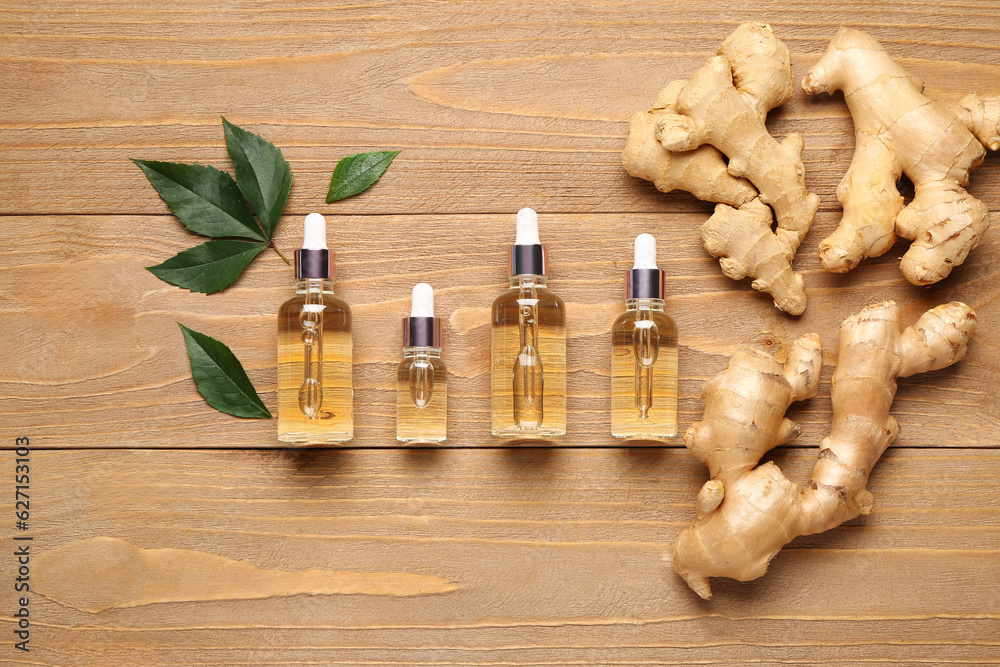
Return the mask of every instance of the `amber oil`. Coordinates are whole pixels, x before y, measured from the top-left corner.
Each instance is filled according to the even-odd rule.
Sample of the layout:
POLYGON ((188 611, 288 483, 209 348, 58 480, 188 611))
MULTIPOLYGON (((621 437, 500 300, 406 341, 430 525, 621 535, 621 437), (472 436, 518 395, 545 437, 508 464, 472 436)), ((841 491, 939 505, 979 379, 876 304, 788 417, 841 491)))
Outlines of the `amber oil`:
POLYGON ((492 351, 491 366, 492 434, 508 438, 553 438, 566 434, 566 368, 565 303, 547 287, 547 260, 545 250, 538 240, 537 216, 532 209, 522 209, 517 215, 517 240, 511 251, 511 273, 508 290, 495 300, 492 307, 492 351))
POLYGON ((278 440, 284 442, 298 444, 336 444, 353 438, 353 402, 351 312, 347 303, 335 295, 333 289, 332 257, 325 247, 325 220, 316 213, 306 218, 306 238, 303 249, 296 252, 295 294, 280 307, 278 315, 278 440))
POLYGON ((663 273, 655 267, 655 240, 647 233, 636 238, 635 251, 636 258, 635 267, 627 275, 626 312, 615 320, 612 331, 612 435, 619 438, 639 440, 665 440, 677 435, 677 373, 678 345, 676 324, 665 312, 663 273))
POLYGON ((440 443, 447 438, 447 372, 441 357, 441 319, 433 316, 433 289, 424 282, 413 287, 411 316, 403 318, 403 357, 398 367, 396 412, 397 440, 407 444, 440 443))

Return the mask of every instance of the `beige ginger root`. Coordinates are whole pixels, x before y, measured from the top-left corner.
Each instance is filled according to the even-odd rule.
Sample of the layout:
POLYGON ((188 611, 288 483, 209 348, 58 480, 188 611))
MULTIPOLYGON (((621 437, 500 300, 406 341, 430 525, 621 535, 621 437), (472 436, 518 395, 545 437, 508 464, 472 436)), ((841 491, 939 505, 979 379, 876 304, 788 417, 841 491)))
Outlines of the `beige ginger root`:
POLYGON ((794 90, 789 51, 765 23, 744 23, 721 44, 717 56, 709 59, 687 82, 675 81, 662 91, 650 111, 634 114, 622 159, 628 173, 652 181, 661 190, 684 189, 703 199, 731 206, 738 210, 717 209, 711 225, 718 239, 722 221, 729 225, 724 251, 705 242, 711 255, 722 258, 726 276, 755 276, 754 288, 770 293, 778 307, 800 315, 806 304, 801 278, 792 273, 791 262, 800 243, 809 230, 818 207, 818 197, 805 189, 801 136, 791 133, 779 144, 767 131, 764 121, 769 110, 789 100, 794 90), (776 233, 767 227, 766 234, 775 238, 773 243, 761 237, 761 202, 773 207, 777 221, 776 233), (726 270, 726 262, 740 270, 726 270))
POLYGON ((711 478, 698 494, 695 523, 680 532, 674 544, 673 567, 702 598, 711 598, 709 578, 722 576, 744 581, 761 577, 778 551, 795 537, 823 532, 872 509, 874 500, 866 488, 871 470, 900 429, 889 413, 896 390, 896 379, 945 367, 963 358, 976 324, 975 312, 965 304, 953 302, 928 310, 914 325, 900 332, 898 307, 890 301, 868 307, 842 322, 837 365, 832 384, 833 419, 829 436, 823 440, 810 480, 804 486, 790 482, 772 462, 756 465, 767 451, 794 438, 800 429, 783 415, 791 402, 815 395, 821 367, 819 338, 812 334, 793 343, 784 363, 778 361, 782 345, 768 334, 738 349, 723 372, 703 383, 704 417, 685 434, 685 444, 709 469, 711 478))
POLYGON ((793 272, 789 260, 783 252, 772 229, 772 212, 758 197, 737 209, 720 203, 713 214, 699 229, 705 247, 712 256, 720 258, 720 265, 724 274, 731 279, 740 280, 748 276, 753 278, 752 288, 772 295, 778 308, 792 315, 799 315, 805 311, 806 299, 803 280, 800 274, 793 272))
POLYGON ((820 259, 827 270, 846 273, 866 257, 879 256, 892 247, 897 235, 913 241, 900 266, 905 276, 912 284, 925 285, 939 281, 965 260, 989 225, 987 206, 964 190, 969 181, 969 172, 983 161, 985 145, 994 150, 1000 149, 1000 98, 983 99, 974 94, 965 97, 954 110, 923 95, 923 83, 900 67, 874 38, 861 31, 841 28, 822 58, 810 69, 801 85, 808 94, 843 90, 856 130, 856 152, 849 168, 836 193, 845 211, 839 228, 820 244, 820 259), (894 184, 904 172, 915 184, 915 198, 906 207, 894 184))
POLYGON ((636 112, 631 119, 630 130, 622 156, 623 164, 630 175, 650 181, 663 193, 679 189, 684 190, 705 201, 718 202, 738 207, 757 197, 757 192, 747 180, 733 176, 729 172, 724 158, 718 149, 706 144, 686 152, 672 152, 663 147, 656 138, 656 128, 660 120, 676 113, 677 97, 685 85, 686 81, 673 81, 656 97, 650 110, 636 112))

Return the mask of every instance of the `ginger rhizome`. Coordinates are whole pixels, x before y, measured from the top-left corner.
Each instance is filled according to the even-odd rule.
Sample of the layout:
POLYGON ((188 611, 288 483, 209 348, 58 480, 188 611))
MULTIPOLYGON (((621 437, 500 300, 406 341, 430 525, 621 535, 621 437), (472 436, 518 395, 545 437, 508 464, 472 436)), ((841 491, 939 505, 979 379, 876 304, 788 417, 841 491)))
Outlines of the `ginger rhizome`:
POLYGON ((702 226, 699 231, 705 247, 712 256, 720 258, 720 265, 725 276, 735 280, 752 277, 752 288, 771 294, 778 308, 793 315, 802 314, 806 305, 803 277, 792 270, 789 259, 780 246, 778 238, 771 230, 773 217, 770 210, 758 197, 736 209, 724 204, 718 204, 714 213, 702 226))
POLYGON ((677 98, 687 83, 679 80, 672 82, 658 94, 650 110, 635 112, 630 123, 630 130, 622 157, 623 164, 630 175, 650 181, 663 193, 679 189, 684 190, 705 201, 724 203, 738 208, 758 195, 750 181, 730 175, 724 156, 714 146, 703 145, 686 152, 671 152, 664 148, 657 139, 657 127, 660 121, 677 114, 677 98))
POLYGON ((898 65, 875 39, 861 31, 841 28, 822 57, 801 82, 806 94, 842 90, 855 125, 856 147, 853 160, 836 193, 844 211, 840 227, 820 244, 820 258, 826 269, 843 273, 855 267, 863 258, 882 255, 893 245, 897 235, 913 241, 901 262, 902 273, 912 284, 925 285, 939 281, 965 260, 989 225, 987 206, 964 190, 969 181, 969 172, 983 161, 986 146, 993 150, 1000 148, 1000 98, 983 99, 972 93, 953 109, 924 95, 922 82, 898 65), (904 172, 915 186, 915 197, 906 207, 895 183, 904 172))
POLYGON ((702 199, 725 205, 717 208, 710 231, 702 230, 708 252, 721 259, 726 275, 733 278, 752 277, 754 288, 771 294, 779 308, 796 315, 805 309, 805 293, 801 278, 792 273, 791 261, 810 227, 818 207, 818 197, 805 189, 802 158, 803 143, 799 134, 790 134, 780 143, 769 134, 764 124, 768 111, 790 100, 794 91, 789 51, 765 23, 744 23, 721 44, 717 56, 709 59, 688 81, 675 81, 662 91, 649 111, 634 114, 622 159, 628 173, 653 182, 660 191, 685 190, 702 199), (773 208, 778 228, 772 233, 769 210, 767 226, 760 225, 765 203, 773 208))
POLYGON ((819 339, 814 333, 794 341, 781 363, 785 347, 775 336, 764 335, 735 351, 726 369, 703 384, 704 416, 685 433, 685 444, 709 469, 711 477, 698 494, 695 523, 678 533, 673 552, 673 567, 702 598, 711 598, 709 577, 727 577, 743 581, 761 577, 778 551, 795 537, 826 531, 872 509, 874 500, 866 487, 872 468, 900 430, 890 413, 898 378, 943 368, 963 358, 976 324, 975 312, 964 303, 952 302, 928 310, 914 325, 901 332, 898 307, 890 301, 868 307, 842 322, 837 364, 832 384, 833 419, 829 436, 823 440, 810 480, 804 486, 790 482, 773 462, 757 465, 765 452, 798 436, 799 428, 783 415, 790 404, 816 394, 822 362, 819 339))

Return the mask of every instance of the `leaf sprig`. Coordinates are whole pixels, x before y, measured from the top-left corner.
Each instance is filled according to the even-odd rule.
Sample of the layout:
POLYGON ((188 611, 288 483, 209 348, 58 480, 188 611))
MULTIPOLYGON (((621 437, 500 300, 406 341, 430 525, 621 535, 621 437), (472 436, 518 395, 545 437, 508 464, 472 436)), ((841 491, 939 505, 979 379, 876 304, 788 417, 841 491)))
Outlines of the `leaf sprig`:
POLYGON ((132 159, 142 170, 161 197, 184 226, 195 233, 215 239, 186 250, 160 264, 146 269, 163 280, 194 292, 209 294, 228 288, 257 255, 270 245, 288 263, 287 259, 274 244, 273 235, 288 198, 293 179, 289 165, 279 148, 258 135, 242 129, 223 118, 227 150, 236 167, 236 178, 211 166, 132 159))
MULTIPOLYGON (((211 166, 132 159, 142 170, 161 197, 184 226, 191 231, 213 239, 183 251, 158 265, 145 268, 162 280, 191 291, 209 294, 223 290, 233 284, 253 259, 270 245, 287 264, 287 259, 274 243, 273 237, 290 192, 293 180, 290 168, 280 149, 260 136, 236 126, 223 118, 227 150, 236 167, 236 178, 211 166)), ((223 342, 178 323, 183 333, 196 388, 210 406, 226 414, 247 418, 271 418, 271 414, 260 398, 235 354, 223 342)), ((358 194, 376 182, 399 151, 385 151, 347 156, 338 163, 332 177, 327 203, 358 194)))

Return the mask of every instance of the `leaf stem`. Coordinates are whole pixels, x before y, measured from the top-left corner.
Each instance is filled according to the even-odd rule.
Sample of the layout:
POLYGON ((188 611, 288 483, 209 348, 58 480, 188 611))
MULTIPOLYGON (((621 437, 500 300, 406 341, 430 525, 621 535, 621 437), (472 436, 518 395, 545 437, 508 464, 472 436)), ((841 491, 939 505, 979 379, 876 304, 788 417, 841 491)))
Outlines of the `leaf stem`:
POLYGON ((269 244, 285 262, 289 266, 292 264, 289 260, 280 250, 275 244, 272 239, 269 244))

